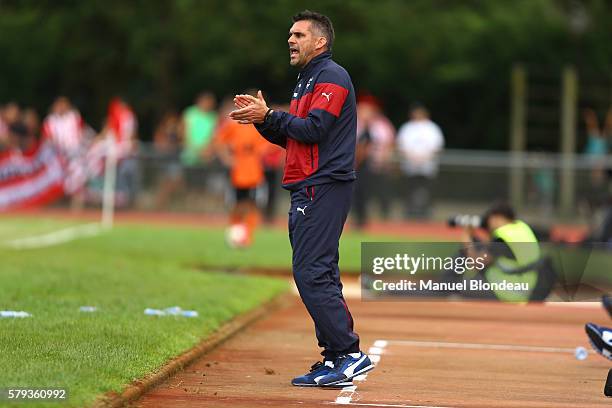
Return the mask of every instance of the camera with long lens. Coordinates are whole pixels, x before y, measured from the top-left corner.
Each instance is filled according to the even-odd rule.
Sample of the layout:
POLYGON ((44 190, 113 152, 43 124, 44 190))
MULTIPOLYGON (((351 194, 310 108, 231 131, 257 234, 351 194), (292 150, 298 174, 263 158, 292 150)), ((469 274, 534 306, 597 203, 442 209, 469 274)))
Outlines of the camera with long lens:
POLYGON ((484 228, 484 221, 483 217, 477 215, 459 214, 453 216, 449 218, 447 222, 449 227, 465 227, 480 228, 484 228))

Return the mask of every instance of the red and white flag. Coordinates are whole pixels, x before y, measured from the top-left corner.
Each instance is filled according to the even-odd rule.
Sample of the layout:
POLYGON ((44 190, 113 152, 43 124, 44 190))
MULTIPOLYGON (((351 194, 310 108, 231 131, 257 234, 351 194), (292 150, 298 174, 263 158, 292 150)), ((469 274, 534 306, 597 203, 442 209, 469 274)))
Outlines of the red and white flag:
POLYGON ((50 143, 44 143, 27 155, 16 149, 0 154, 0 211, 26 207, 44 205, 64 195, 64 185, 65 169, 59 155, 50 143))

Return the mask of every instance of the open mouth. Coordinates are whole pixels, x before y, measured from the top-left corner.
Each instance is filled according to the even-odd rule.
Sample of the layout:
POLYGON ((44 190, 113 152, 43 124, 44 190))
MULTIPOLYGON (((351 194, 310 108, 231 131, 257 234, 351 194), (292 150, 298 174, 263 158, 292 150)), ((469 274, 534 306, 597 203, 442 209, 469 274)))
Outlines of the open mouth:
POLYGON ((294 57, 298 55, 299 54, 299 50, 298 52, 297 48, 290 47, 289 51, 290 53, 290 57, 294 57))

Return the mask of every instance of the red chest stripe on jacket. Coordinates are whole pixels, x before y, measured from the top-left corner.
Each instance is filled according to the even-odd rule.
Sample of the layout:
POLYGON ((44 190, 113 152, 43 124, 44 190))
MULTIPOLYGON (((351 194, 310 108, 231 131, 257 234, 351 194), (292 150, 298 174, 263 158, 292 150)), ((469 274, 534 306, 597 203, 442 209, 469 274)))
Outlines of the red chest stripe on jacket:
POLYGON ((298 104, 299 101, 296 99, 292 99, 290 102, 290 108, 289 113, 297 116, 298 104))
POLYGON ((287 151, 285 167, 284 169, 283 184, 288 184, 303 180, 309 176, 318 167, 318 149, 316 145, 311 145, 299 142, 291 138, 287 138, 287 143, 286 147, 287 151))
POLYGON ((319 83, 316 84, 312 93, 312 99, 310 103, 309 111, 316 109, 324 110, 333 115, 339 117, 341 111, 349 91, 345 88, 333 83, 319 83))
POLYGON ((312 93, 305 93, 297 102, 297 108, 295 114, 297 116, 300 118, 305 119, 307 116, 310 109, 312 97, 312 93))
MULTIPOLYGON (((287 152, 283 180, 283 184, 288 184, 303 180, 309 176, 318 166, 318 148, 314 146, 297 141, 288 137, 286 147, 287 152)), ((292 99, 290 103, 290 108, 289 113, 294 115, 303 119, 307 117, 310 101, 313 94, 309 93, 304 95, 299 99, 292 99)))

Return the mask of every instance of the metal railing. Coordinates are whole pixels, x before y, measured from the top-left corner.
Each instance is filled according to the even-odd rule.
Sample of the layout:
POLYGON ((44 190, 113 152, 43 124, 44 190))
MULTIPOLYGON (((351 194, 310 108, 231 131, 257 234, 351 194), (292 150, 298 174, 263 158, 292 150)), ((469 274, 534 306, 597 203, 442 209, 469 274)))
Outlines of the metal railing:
MULTIPOLYGON (((456 213, 480 213, 494 201, 502 199, 514 204, 518 212, 543 221, 559 221, 586 222, 591 215, 590 211, 598 203, 605 200, 610 191, 608 169, 612 169, 612 155, 596 160, 588 156, 537 152, 519 153, 491 151, 454 150, 443 150, 439 158, 439 170, 437 176, 425 183, 429 194, 425 218, 442 219, 456 213), (573 186, 570 197, 563 197, 563 185, 569 181, 573 186), (563 207, 569 201, 570 207, 563 207)), ((131 182, 134 198, 130 203, 131 208, 142 210, 180 211, 222 213, 226 211, 232 198, 227 170, 215 159, 193 166, 183 166, 178 157, 172 158, 156 153, 151 145, 142 143, 135 158, 137 164, 131 182)), ((393 219, 410 218, 411 192, 423 186, 402 172, 398 157, 394 157, 386 171, 373 177, 362 177, 358 182, 365 183, 368 190, 366 208, 369 217, 387 217, 393 219)), ((285 215, 288 195, 280 193, 277 208, 277 215, 285 215)), ((280 181, 269 187, 280 191, 280 181)), ((264 187, 260 196, 266 196, 264 187)))

